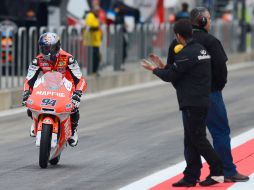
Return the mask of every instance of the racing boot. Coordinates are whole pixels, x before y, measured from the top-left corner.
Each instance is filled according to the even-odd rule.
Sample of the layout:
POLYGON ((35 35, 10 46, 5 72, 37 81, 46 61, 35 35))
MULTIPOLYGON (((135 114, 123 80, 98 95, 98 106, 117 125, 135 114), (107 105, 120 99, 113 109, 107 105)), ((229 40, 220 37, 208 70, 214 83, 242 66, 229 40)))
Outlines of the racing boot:
POLYGON ((30 130, 30 135, 31 137, 35 137, 35 130, 34 123, 32 123, 30 130))
POLYGON ((72 135, 68 141, 69 145, 73 147, 77 145, 78 143, 78 137, 77 128, 78 124, 74 123, 72 125, 72 135))

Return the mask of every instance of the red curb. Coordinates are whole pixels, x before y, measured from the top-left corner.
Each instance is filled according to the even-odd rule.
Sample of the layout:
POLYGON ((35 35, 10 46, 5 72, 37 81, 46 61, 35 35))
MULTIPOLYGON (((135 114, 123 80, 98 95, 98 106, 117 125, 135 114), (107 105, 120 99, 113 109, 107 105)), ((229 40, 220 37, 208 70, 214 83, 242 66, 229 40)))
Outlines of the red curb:
MULTIPOLYGON (((232 150, 232 154, 234 159, 234 163, 235 163, 239 172, 244 174, 245 175, 251 175, 254 171, 254 139, 253 139, 237 147, 232 150)), ((183 174, 178 174, 178 175, 163 182, 150 189, 151 190, 184 190, 188 189, 195 190, 195 189, 202 190, 212 189, 217 190, 223 190, 227 189, 235 183, 227 183, 217 184, 213 186, 207 187, 202 187, 198 185, 196 187, 192 187, 186 188, 188 187, 181 188, 177 187, 172 187, 172 183, 173 183, 179 180, 183 177, 183 174)), ((202 169, 201 180, 204 180, 209 173, 209 171, 207 163, 204 163, 202 169)))

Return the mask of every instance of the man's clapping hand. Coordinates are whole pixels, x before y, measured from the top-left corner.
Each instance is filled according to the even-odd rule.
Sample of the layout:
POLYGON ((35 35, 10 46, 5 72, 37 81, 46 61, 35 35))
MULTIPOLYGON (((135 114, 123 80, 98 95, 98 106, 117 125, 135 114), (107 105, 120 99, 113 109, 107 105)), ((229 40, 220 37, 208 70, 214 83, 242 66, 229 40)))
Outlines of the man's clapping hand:
POLYGON ((158 68, 163 69, 165 68, 165 65, 160 58, 160 57, 155 54, 150 54, 149 57, 150 60, 157 65, 158 68))
POLYGON ((165 65, 160 58, 160 57, 155 54, 150 54, 148 58, 149 59, 144 59, 141 61, 141 65, 146 69, 152 71, 157 68, 164 69, 165 67, 165 65))

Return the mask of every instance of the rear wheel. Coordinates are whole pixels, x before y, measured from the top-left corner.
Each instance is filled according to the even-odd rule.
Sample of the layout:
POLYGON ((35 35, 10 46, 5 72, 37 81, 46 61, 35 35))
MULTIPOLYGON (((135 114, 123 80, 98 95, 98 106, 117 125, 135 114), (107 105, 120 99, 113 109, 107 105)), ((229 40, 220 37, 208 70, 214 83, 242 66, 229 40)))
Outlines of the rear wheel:
POLYGON ((40 146, 39 160, 39 164, 41 168, 47 168, 50 154, 51 146, 51 141, 52 129, 51 125, 45 124, 43 124, 42 127, 41 137, 40 146))
POLYGON ((55 158, 49 161, 51 165, 57 165, 60 160, 60 155, 55 158))

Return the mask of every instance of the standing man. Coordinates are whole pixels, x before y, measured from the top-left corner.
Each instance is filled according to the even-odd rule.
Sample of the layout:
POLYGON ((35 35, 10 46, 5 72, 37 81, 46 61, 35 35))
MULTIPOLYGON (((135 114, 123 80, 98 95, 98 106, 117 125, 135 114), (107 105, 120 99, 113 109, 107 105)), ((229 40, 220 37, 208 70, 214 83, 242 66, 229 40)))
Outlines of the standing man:
POLYGON ((213 144, 216 151, 219 155, 223 162, 225 179, 225 182, 244 182, 249 180, 249 177, 241 174, 236 170, 236 166, 233 162, 231 151, 230 138, 230 129, 227 114, 226 108, 224 103, 222 95, 222 91, 227 81, 227 68, 226 63, 228 59, 226 54, 220 41, 210 34, 209 34, 211 27, 211 17, 208 9, 203 7, 199 7, 191 10, 191 20, 193 27, 193 35, 194 39, 205 47, 211 56, 212 76, 212 86, 210 96, 210 105, 208 113, 206 122, 213 139, 213 144))
POLYGON ((98 72, 100 61, 100 51, 99 49, 102 42, 102 31, 100 26, 99 15, 100 8, 99 5, 93 5, 92 8, 92 10, 86 15, 85 20, 84 40, 84 44, 86 47, 87 45, 90 51, 91 49, 92 59, 92 66, 91 70, 93 75, 99 76, 99 72, 98 72))
POLYGON ((184 2, 183 4, 182 2, 182 7, 181 11, 179 11, 176 15, 176 21, 177 21, 181 19, 189 19, 190 17, 190 15, 188 11, 188 7, 189 7, 188 3, 184 2))
MULTIPOLYGON (((193 28, 193 38, 199 43, 203 45, 211 56, 212 82, 211 88, 211 92, 209 96, 210 102, 209 108, 206 120, 206 124, 212 136, 214 148, 220 157, 223 162, 225 182, 244 182, 249 180, 249 177, 241 174, 236 170, 236 166, 233 162, 231 151, 230 138, 230 130, 228 121, 226 108, 223 99, 222 95, 222 91, 227 81, 227 68, 226 63, 228 59, 223 47, 220 41, 212 35, 208 33, 211 28, 211 17, 208 9, 204 7, 197 7, 192 10, 190 14, 192 24, 193 28)), ((174 48, 177 43, 175 39, 169 47, 169 54, 167 62, 167 67, 174 63, 175 55, 174 48)), ((201 166, 202 165, 201 161, 197 154, 197 158, 201 166)), ((187 155, 188 149, 185 149, 185 158, 187 155)), ((197 171, 196 175, 200 175, 200 171, 197 171)))
POLYGON ((176 89, 179 106, 183 116, 184 134, 184 145, 185 149, 188 149, 188 157, 185 157, 187 165, 185 170, 183 179, 173 184, 174 187, 188 187, 195 186, 200 176, 196 174, 201 168, 197 160, 202 155, 208 163, 210 167, 210 173, 206 180, 200 182, 200 186, 209 186, 224 181, 222 162, 206 137, 206 118, 209 102, 209 96, 211 85, 210 55, 207 52, 203 46, 192 40, 192 30, 191 21, 184 19, 182 19, 175 24, 174 29, 177 41, 185 47, 176 55, 174 64, 167 67, 166 68, 159 57, 153 54, 149 57, 158 67, 151 65, 147 60, 143 60, 142 65, 145 69, 152 71, 153 73, 164 81, 172 83, 176 89))

